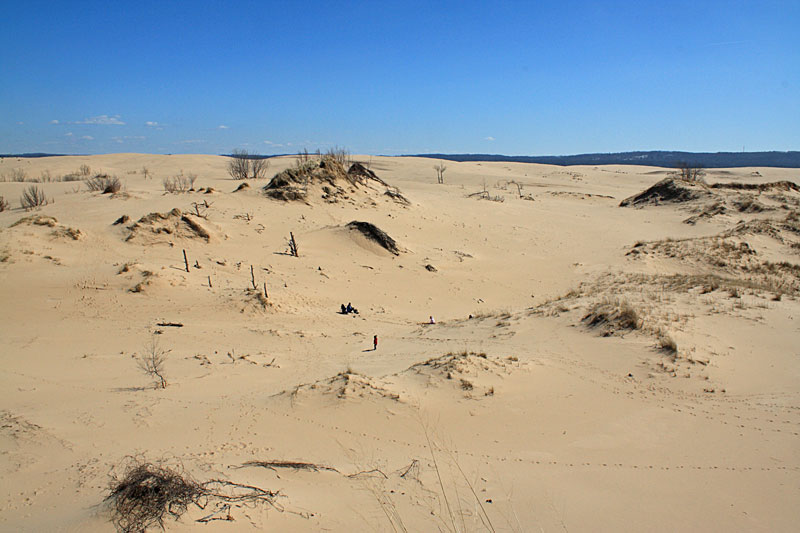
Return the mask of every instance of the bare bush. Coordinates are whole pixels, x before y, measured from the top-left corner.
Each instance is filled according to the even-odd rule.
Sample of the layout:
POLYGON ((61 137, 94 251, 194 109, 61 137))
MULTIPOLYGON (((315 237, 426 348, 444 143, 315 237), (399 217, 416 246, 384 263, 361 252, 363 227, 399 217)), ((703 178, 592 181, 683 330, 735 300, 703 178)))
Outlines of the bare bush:
POLYGON ((61 178, 57 176, 54 177, 49 170, 45 170, 41 172, 39 177, 32 181, 39 183, 43 183, 56 182, 61 181, 61 178))
POLYGON ((91 169, 88 165, 84 164, 82 164, 79 168, 77 174, 84 176, 89 176, 91 173, 91 169))
POLYGON ((257 179, 265 178, 270 162, 266 157, 255 154, 251 154, 245 150, 238 150, 234 150, 228 163, 227 171, 233 179, 242 180, 250 178, 257 179))
POLYGON ((249 172, 249 154, 246 150, 233 150, 233 152, 228 162, 227 170, 233 179, 242 180, 247 179, 249 172))
POLYGON ((121 181, 115 176, 111 176, 103 174, 99 174, 93 177, 85 179, 84 182, 90 191, 102 192, 104 194, 120 192, 122 186, 121 181))
POLYGON ((13 182, 22 182, 26 181, 27 177, 27 173, 23 169, 17 168, 13 168, 8 175, 8 179, 13 182))
POLYGON ((197 178, 197 174, 191 174, 185 175, 181 172, 180 174, 166 178, 163 181, 164 190, 169 193, 184 193, 194 189, 194 184, 197 178))
POLYGON ((688 162, 678 161, 675 166, 678 170, 678 177, 682 180, 692 182, 703 182, 704 180, 705 171, 701 165, 686 163, 688 162))
POLYGON ((115 194, 121 190, 122 184, 120 180, 116 176, 112 176, 109 180, 106 186, 103 190, 103 194, 115 194))
POLYGON ((152 177, 152 173, 148 167, 144 166, 143 166, 141 170, 142 173, 145 179, 147 179, 150 177, 152 177))
POLYGON ((47 199, 43 190, 36 186, 32 185, 23 191, 20 200, 21 207, 27 210, 42 206, 48 203, 47 199))
POLYGON ((169 351, 161 348, 156 338, 153 336, 145 347, 143 353, 137 357, 137 365, 141 371, 153 378, 161 388, 166 388, 167 382, 164 377, 164 369, 169 351))
POLYGON ((9 204, 8 203, 4 198, 5 197, 0 196, 0 212, 2 212, 8 209, 9 204))
POLYGON ((258 156, 254 156, 254 158, 250 160, 250 170, 252 178, 257 179, 261 179, 266 178, 266 174, 268 167, 269 169, 270 161, 263 157, 258 156))

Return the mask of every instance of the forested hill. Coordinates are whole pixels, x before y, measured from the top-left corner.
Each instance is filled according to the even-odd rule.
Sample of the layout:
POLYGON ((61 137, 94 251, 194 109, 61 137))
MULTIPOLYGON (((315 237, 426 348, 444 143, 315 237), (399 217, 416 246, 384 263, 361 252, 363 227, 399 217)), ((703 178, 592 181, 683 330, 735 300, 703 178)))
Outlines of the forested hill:
POLYGON ((709 168, 755 167, 773 167, 800 168, 800 151, 778 152, 734 152, 700 153, 673 151, 638 151, 636 152, 604 153, 583 154, 560 156, 512 156, 485 154, 418 154, 414 157, 425 157, 455 161, 493 161, 549 164, 565 166, 576 165, 642 165, 673 168, 679 162, 684 162, 694 166, 701 166, 709 168))

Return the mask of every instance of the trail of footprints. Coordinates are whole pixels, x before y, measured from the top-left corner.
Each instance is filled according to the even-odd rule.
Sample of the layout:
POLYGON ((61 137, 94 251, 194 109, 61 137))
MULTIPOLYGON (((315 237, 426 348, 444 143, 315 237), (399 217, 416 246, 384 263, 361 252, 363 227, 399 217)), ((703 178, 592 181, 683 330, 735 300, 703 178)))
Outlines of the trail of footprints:
MULTIPOLYGON (((564 468, 611 468, 650 471, 704 471, 757 472, 800 472, 800 466, 726 465, 659 465, 607 462, 564 461, 550 460, 537 460, 513 457, 515 451, 510 451, 500 456, 491 454, 479 453, 458 450, 458 455, 482 459, 488 461, 506 463, 522 463, 530 465, 549 466, 564 468)), ((330 431, 345 433, 355 438, 368 438, 383 443, 389 443, 410 448, 416 449, 420 456, 425 456, 430 453, 427 446, 421 443, 418 444, 358 431, 353 431, 338 425, 332 425, 308 418, 301 417, 291 413, 282 411, 273 411, 274 413, 307 425, 322 427, 330 431)))
POLYGON ((700 416, 717 423, 760 432, 786 433, 795 436, 800 436, 800 406, 786 406, 773 403, 762 403, 755 405, 751 403, 759 398, 772 399, 783 397, 795 399, 798 395, 789 393, 761 394, 743 398, 716 397, 688 394, 662 387, 644 386, 639 383, 586 362, 554 354, 546 354, 551 361, 564 365, 562 370, 572 376, 595 385, 616 395, 625 394, 632 399, 637 393, 639 399, 649 401, 657 399, 659 407, 694 416, 700 416), (749 414, 732 414, 717 410, 708 409, 705 405, 715 404, 736 411, 740 408, 730 404, 741 403, 743 411, 749 411, 749 414), (664 396, 677 398, 685 403, 670 401, 664 404, 664 396), (595 379, 597 375, 605 376, 606 380, 595 379), (615 384, 624 385, 626 390, 615 384))

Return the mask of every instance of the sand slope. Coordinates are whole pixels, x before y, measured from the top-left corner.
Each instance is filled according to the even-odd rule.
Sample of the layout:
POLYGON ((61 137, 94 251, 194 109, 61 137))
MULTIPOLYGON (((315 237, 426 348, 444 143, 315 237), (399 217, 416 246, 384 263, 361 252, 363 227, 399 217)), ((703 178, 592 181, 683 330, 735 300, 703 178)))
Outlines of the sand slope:
MULTIPOLYGON (((433 159, 358 157, 383 181, 310 188, 302 202, 268 198, 261 179, 243 190, 225 173, 225 158, 215 156, 116 154, 101 156, 2 160, 0 176, 21 167, 29 178, 74 174, 81 165, 121 178, 124 190, 112 195, 88 191, 82 181, 0 182, 0 194, 11 204, 0 216, 0 381, 0 530, 112 531, 106 506, 110 473, 132 455, 179 465, 198 480, 218 478, 280 492, 275 505, 231 506, 231 521, 195 522, 218 509, 192 507, 179 521, 167 520, 167 530, 497 531, 790 531, 796 528, 800 487, 800 240, 797 190, 746 185, 800 180, 793 169, 709 170, 707 182, 742 184, 725 188, 691 185, 699 194, 619 204, 668 177, 667 171, 648 167, 563 167, 499 163, 448 163, 443 186, 436 183, 433 159), (136 361, 153 337, 167 354, 165 390, 138 369, 136 361), (397 242, 396 256, 348 225, 354 221, 372 223, 397 242), (18 196, 29 185, 38 185, 53 202, 29 213, 19 208, 18 196), (195 192, 165 194, 161 180, 182 172, 196 174, 195 192), (320 468, 244 466, 252 462, 301 461, 320 468), (359 315, 340 315, 339 306, 352 301, 359 315), (297 239, 299 258, 287 253, 290 233, 297 239)), ((294 157, 272 159, 268 177, 295 166, 294 157)))

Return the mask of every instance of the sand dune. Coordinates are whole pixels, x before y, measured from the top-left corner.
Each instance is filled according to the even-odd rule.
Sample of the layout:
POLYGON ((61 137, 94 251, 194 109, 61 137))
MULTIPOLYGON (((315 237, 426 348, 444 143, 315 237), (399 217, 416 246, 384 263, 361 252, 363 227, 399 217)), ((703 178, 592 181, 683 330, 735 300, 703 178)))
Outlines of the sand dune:
POLYGON ((0 335, 3 339, 0 423, 0 529, 11 531, 113 531, 108 485, 132 457, 180 469, 218 494, 164 522, 169 531, 359 531, 561 531, 791 531, 797 527, 800 478, 800 194, 796 169, 710 169, 706 184, 680 182, 661 169, 641 166, 566 167, 513 163, 448 163, 443 184, 437 184, 433 159, 356 156, 362 167, 275 157, 264 180, 233 181, 221 156, 114 154, 101 156, 2 160, 0 177, 22 168, 31 182, 0 181, 0 194, 10 205, 0 213, 0 335), (164 354, 165 389, 136 364, 155 349, 164 354), (122 188, 115 192, 89 191, 84 180, 98 174, 118 177, 122 188), (18 198, 31 185, 41 188, 49 203, 27 212, 18 198), (164 179, 197 175, 191 191, 166 193, 164 179), (229 498, 244 485, 271 491, 268 499, 246 501, 229 498), (290 235, 297 239, 297 257, 288 250, 290 235), (338 313, 350 301, 359 314, 338 313))

